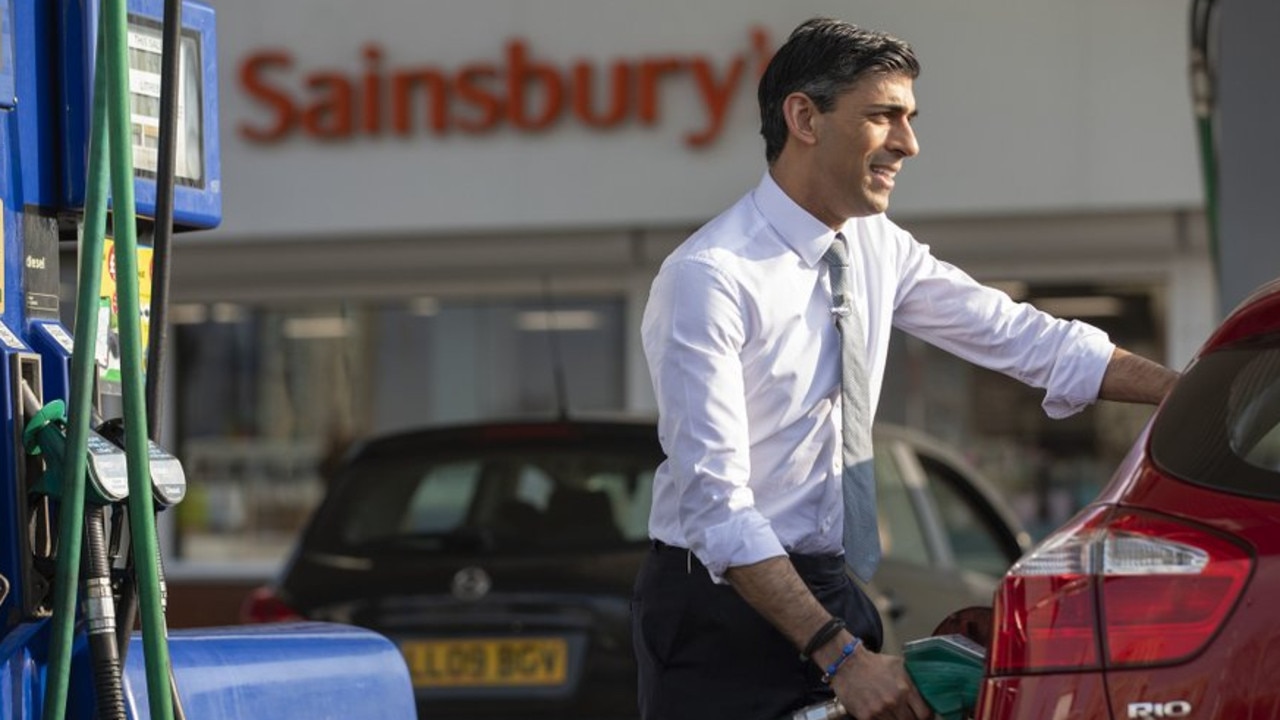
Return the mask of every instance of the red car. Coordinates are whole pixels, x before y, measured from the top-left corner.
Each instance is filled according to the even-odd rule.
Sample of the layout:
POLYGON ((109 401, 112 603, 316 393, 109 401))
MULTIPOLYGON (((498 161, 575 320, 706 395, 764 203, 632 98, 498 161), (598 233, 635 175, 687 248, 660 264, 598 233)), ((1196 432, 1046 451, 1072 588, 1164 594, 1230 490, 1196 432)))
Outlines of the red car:
POLYGON ((996 593, 995 626, 976 715, 979 720, 1035 720, 1169 718, 1243 720, 1280 717, 1280 280, 1260 288, 1231 314, 1205 344, 1098 499, 1013 565, 996 593))

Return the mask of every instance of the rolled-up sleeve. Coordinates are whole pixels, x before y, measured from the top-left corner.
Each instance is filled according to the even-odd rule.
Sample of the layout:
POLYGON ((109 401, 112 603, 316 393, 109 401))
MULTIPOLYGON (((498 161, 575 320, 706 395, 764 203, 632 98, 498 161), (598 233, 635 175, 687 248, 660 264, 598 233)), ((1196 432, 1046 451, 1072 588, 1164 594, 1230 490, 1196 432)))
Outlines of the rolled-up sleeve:
POLYGON ((746 303, 734 281, 701 258, 686 258, 665 266, 654 282, 641 333, 659 410, 659 436, 666 453, 669 487, 654 489, 659 494, 674 493, 679 525, 685 541, 719 583, 728 567, 756 562, 786 553, 768 521, 757 509, 749 481, 751 470, 750 443, 741 352, 746 335, 746 303))
POLYGON ((900 280, 895 301, 894 324, 899 328, 960 357, 1047 391, 1041 406, 1051 418, 1064 418, 1096 402, 1105 372, 1115 347, 1105 332, 1085 322, 1056 318, 1024 302, 1014 302, 1006 293, 980 284, 961 270, 934 257, 926 248, 904 233, 899 246, 901 254, 900 280))

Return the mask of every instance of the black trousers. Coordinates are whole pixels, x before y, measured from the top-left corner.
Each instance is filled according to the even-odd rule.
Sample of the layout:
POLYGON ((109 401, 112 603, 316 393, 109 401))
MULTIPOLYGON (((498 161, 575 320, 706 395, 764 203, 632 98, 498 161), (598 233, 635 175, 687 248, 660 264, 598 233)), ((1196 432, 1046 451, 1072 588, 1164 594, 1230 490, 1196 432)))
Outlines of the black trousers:
MULTIPOLYGON (((632 605, 632 633, 639 670, 639 707, 642 720, 775 720, 798 708, 833 697, 831 690, 820 682, 821 672, 812 661, 801 662, 798 649, 728 586, 713 583, 705 567, 687 550, 655 542, 638 575, 632 605)), ((845 620, 851 632, 873 650, 880 650, 884 631, 873 603, 849 577, 841 556, 790 556, 802 579, 827 610, 845 620)))

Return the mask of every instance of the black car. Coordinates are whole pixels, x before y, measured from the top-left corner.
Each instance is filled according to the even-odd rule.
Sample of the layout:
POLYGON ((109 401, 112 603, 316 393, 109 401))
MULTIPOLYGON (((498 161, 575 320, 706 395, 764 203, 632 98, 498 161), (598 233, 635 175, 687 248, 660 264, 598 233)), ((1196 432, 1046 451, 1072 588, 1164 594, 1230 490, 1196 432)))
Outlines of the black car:
POLYGON ((350 455, 303 535, 278 584, 278 601, 305 618, 351 623, 375 629, 399 644, 407 660, 422 718, 485 717, 558 717, 627 718, 635 716, 635 672, 629 632, 629 599, 637 568, 647 549, 647 522, 654 470, 663 458, 652 424, 552 422, 486 425, 411 432, 371 441, 350 455))
MULTIPOLYGON (((377 630, 398 644, 407 660, 422 718, 545 717, 634 718, 636 713, 635 669, 628 621, 633 581, 648 547, 647 528, 654 471, 664 458, 653 422, 549 421, 487 424, 416 431, 371 440, 348 455, 275 586, 260 591, 246 605, 247 621, 302 618, 355 624, 377 630)), ((886 629, 891 648, 904 629, 925 635, 946 612, 969 604, 990 604, 989 586, 1021 554, 1023 535, 1006 523, 1008 514, 992 509, 990 489, 958 471, 947 476, 955 487, 943 498, 958 508, 961 494, 981 508, 954 530, 939 518, 936 482, 912 477, 917 458, 934 458, 922 437, 901 430, 878 429, 882 519, 892 525, 882 575, 904 586, 893 603, 877 588, 868 589, 892 622, 886 629), (972 537, 974 522, 989 524, 978 534, 997 538, 995 566, 977 574, 962 567, 967 554, 949 550, 948 538, 972 537), (915 599, 904 611, 903 595, 915 599)), ((990 547, 978 555, 991 564, 990 547)))

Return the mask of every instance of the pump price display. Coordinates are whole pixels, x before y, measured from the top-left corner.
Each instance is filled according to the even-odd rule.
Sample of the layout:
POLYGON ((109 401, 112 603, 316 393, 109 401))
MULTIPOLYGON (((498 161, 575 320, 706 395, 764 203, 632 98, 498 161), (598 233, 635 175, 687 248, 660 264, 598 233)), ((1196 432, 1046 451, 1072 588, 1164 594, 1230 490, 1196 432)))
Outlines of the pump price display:
MULTIPOLYGON (((145 177, 154 177, 158 167, 162 54, 163 41, 160 27, 145 19, 131 16, 128 37, 130 77, 131 130, 135 171, 145 177)), ((179 85, 175 96, 177 113, 174 172, 179 182, 200 187, 203 183, 202 134, 199 94, 201 88, 198 41, 195 37, 183 33, 179 47, 179 85)))
POLYGON ((473 687, 553 686, 563 684, 567 678, 568 650, 565 638, 534 638, 502 639, 480 638, 401 642, 401 649, 409 669, 414 687, 422 688, 473 687))

